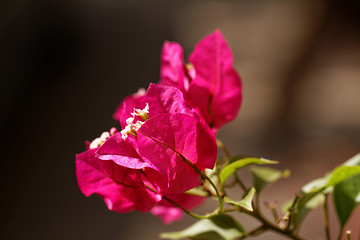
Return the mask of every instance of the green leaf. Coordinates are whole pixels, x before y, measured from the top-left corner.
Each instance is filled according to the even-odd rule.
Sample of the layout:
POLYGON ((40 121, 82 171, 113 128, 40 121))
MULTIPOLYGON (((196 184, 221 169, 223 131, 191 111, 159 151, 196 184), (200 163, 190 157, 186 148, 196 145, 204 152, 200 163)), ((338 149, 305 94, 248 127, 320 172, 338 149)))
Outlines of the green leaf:
POLYGON ((258 193, 263 190, 266 186, 282 178, 287 177, 289 176, 290 172, 289 170, 280 171, 280 170, 275 169, 267 167, 252 167, 251 172, 253 177, 254 185, 255 188, 257 193, 258 193))
POLYGON ((208 219, 201 219, 191 226, 181 231, 177 232, 172 232, 164 233, 160 234, 160 238, 171 239, 180 239, 189 238, 195 240, 232 240, 241 237, 245 235, 245 230, 235 219, 228 215, 223 214, 219 214, 208 219))
POLYGON ((291 208, 293 204, 293 200, 290 200, 286 201, 286 202, 282 204, 281 209, 282 213, 285 214, 290 211, 291 211, 290 207, 291 208))
POLYGON ((341 182, 334 187, 333 194, 333 199, 338 218, 342 227, 346 224, 353 211, 360 202, 360 174, 357 174, 341 182))
POLYGON ((328 187, 330 186, 334 186, 339 183, 355 175, 360 174, 360 166, 341 166, 337 168, 336 168, 331 175, 331 176, 326 186, 328 187))
POLYGON ((342 164, 345 166, 360 166, 360 153, 356 155, 351 158, 344 163, 342 164))
POLYGON ((319 206, 324 199, 324 194, 319 192, 314 192, 316 193, 310 193, 304 196, 298 200, 298 204, 294 206, 296 207, 295 208, 292 213, 294 217, 292 220, 296 230, 297 230, 301 223, 310 212, 312 210, 319 206))
MULTIPOLYGON (((316 179, 310 182, 303 186, 301 191, 299 195, 296 200, 296 203, 291 202, 291 205, 294 205, 292 209, 289 209, 290 213, 290 221, 295 231, 295 232, 299 231, 300 224, 305 218, 311 210, 315 209, 321 202, 324 198, 325 189, 331 175, 327 174, 325 177, 316 179)), ((330 189, 332 188, 327 188, 330 189)))
POLYGON ((219 175, 221 184, 222 183, 223 185, 227 179, 237 170, 249 165, 258 164, 275 164, 279 163, 277 161, 273 161, 262 158, 258 158, 250 157, 248 158, 243 158, 235 160, 231 163, 223 168, 219 175))
POLYGON ((325 188, 328 182, 331 175, 327 175, 324 177, 313 180, 302 187, 301 192, 305 194, 317 192, 320 190, 325 188))
POLYGON ((229 198, 230 197, 225 197, 224 200, 225 202, 236 205, 237 206, 241 206, 239 207, 244 208, 250 211, 253 211, 252 204, 252 200, 254 196, 256 191, 254 187, 252 187, 247 193, 242 200, 238 201, 235 201, 229 198))
MULTIPOLYGON (((342 190, 337 186, 343 182, 347 182, 347 178, 348 179, 355 175, 360 174, 360 154, 357 155, 348 160, 340 166, 336 168, 332 171, 321 178, 316 179, 307 184, 303 187, 301 192, 293 209, 291 209, 291 221, 294 225, 294 228, 297 229, 310 210, 311 210, 318 206, 321 202, 321 198, 323 198, 324 194, 330 193, 334 190, 334 186, 338 188, 338 193, 336 197, 339 204, 342 200, 345 195, 341 194, 342 190)), ((341 217, 339 214, 339 221, 346 221, 346 215, 350 215, 353 207, 349 207, 345 212, 341 217)), ((339 206, 339 211, 345 211, 340 209, 341 207, 346 208, 348 206, 339 206)), ((335 195, 334 200, 335 202, 335 195)))
POLYGON ((204 197, 207 197, 209 194, 201 189, 197 187, 194 188, 189 190, 184 193, 186 193, 192 195, 204 197))

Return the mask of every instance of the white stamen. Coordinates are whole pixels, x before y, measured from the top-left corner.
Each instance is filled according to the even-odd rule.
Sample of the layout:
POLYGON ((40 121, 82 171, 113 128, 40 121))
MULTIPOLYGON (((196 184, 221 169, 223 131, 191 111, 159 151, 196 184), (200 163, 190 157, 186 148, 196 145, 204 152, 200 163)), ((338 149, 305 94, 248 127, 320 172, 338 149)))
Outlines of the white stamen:
POLYGON ((110 136, 110 133, 108 132, 103 132, 100 137, 97 138, 92 141, 89 147, 89 149, 93 149, 97 148, 103 144, 110 136))
POLYGON ((91 143, 89 147, 90 149, 94 149, 98 147, 100 145, 101 141, 101 139, 99 138, 95 138, 97 139, 94 139, 91 143))
POLYGON ((134 125, 133 123, 133 126, 132 126, 135 131, 138 131, 140 127, 145 123, 141 121, 137 121, 134 125))
POLYGON ((103 132, 100 137, 101 140, 105 142, 107 138, 111 137, 110 136, 110 133, 108 132, 103 132))
POLYGON ((128 136, 128 134, 132 134, 132 135, 136 136, 136 133, 144 123, 143 121, 139 121, 139 120, 135 123, 133 123, 134 120, 136 116, 138 116, 142 118, 145 122, 148 118, 149 120, 148 112, 149 114, 149 106, 147 102, 146 105, 144 109, 135 109, 134 107, 134 112, 131 113, 132 117, 129 117, 126 121, 127 126, 121 131, 122 137, 125 140, 128 136))
POLYGON ((140 116, 140 117, 145 114, 148 114, 149 112, 149 106, 147 102, 145 108, 141 110, 142 109, 135 109, 134 107, 134 113, 131 114, 134 116, 140 116))
POLYGON ((128 132, 131 132, 132 131, 132 127, 129 125, 127 125, 121 132, 123 140, 125 140, 128 136, 128 132))
POLYGON ((134 117, 131 117, 127 119, 126 122, 127 125, 131 125, 134 120, 134 117))

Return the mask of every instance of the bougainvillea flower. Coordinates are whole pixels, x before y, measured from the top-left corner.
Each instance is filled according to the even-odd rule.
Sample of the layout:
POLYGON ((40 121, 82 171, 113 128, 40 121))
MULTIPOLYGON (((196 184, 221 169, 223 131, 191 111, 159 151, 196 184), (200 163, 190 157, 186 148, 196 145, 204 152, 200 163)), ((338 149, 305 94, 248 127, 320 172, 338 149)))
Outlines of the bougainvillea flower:
POLYGON ((163 47, 161 59, 161 73, 160 84, 176 87, 183 92, 187 101, 215 132, 222 126, 235 118, 241 105, 242 93, 241 81, 233 66, 233 59, 231 51, 220 31, 218 30, 206 37, 197 44, 189 58, 190 64, 186 65, 183 62, 183 52, 181 47, 178 43, 170 42, 166 42, 163 47))
POLYGON ((150 118, 161 113, 185 113, 192 116, 196 116, 193 110, 186 104, 180 91, 172 87, 150 84, 150 85, 147 91, 144 90, 128 97, 121 103, 113 115, 119 120, 122 127, 122 134, 115 134, 102 145, 97 152, 99 158, 103 160, 111 160, 122 166, 134 169, 141 169, 144 167, 150 167, 155 168, 153 164, 148 161, 146 162, 139 154, 137 138, 126 133, 129 129, 131 133, 130 125, 138 123, 143 124, 143 119, 139 116, 134 116, 134 110, 139 112, 141 108, 151 107, 151 110, 146 110, 146 114, 150 118))
MULTIPOLYGON (((164 223, 169 224, 173 222, 174 221, 180 220, 183 214, 182 210, 165 199, 162 199, 151 211, 152 214, 161 218, 164 223)), ((166 197, 170 199, 177 204, 189 211, 197 207, 204 202, 205 198, 197 196, 191 195, 184 193, 180 193, 182 194, 166 194, 166 197)))
POLYGON ((95 155, 97 148, 95 148, 76 155, 76 173, 79 187, 85 196, 89 196, 94 193, 102 197, 109 209, 116 212, 123 213, 135 210, 146 212, 153 208, 162 198, 160 191, 164 182, 163 177, 156 171, 150 168, 145 168, 142 170, 129 169, 118 165, 111 161, 105 161, 98 159, 95 155))
POLYGON ((179 89, 183 92, 187 92, 189 85, 189 78, 185 74, 186 72, 183 60, 183 50, 179 43, 166 41, 163 46, 161 56, 161 67, 160 72, 161 80, 160 82, 161 84, 175 87, 179 89))
POLYGON ((144 167, 148 167, 158 171, 164 176, 167 182, 167 187, 166 192, 181 193, 194 187, 200 185, 199 175, 194 168, 195 167, 202 171, 206 168, 213 168, 216 160, 217 149, 215 137, 207 125, 194 113, 193 109, 186 104, 181 91, 173 87, 151 84, 146 94, 139 96, 131 96, 127 98, 120 105, 117 111, 119 119, 122 124, 122 131, 113 135, 101 146, 97 152, 97 156, 101 159, 106 160, 111 160, 115 163, 124 167, 136 169, 140 169, 144 167))

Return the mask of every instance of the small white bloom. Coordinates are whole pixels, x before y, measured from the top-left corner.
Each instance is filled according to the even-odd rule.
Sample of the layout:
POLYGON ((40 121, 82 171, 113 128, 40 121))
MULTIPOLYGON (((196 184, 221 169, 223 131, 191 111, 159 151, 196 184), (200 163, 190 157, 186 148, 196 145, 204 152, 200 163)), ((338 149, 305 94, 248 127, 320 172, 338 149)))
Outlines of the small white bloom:
POLYGON ((131 114, 134 116, 140 116, 140 117, 144 115, 149 113, 149 106, 147 102, 145 108, 141 110, 142 109, 135 109, 134 107, 134 113, 131 114))
POLYGON ((107 132, 103 132, 100 137, 100 138, 104 143, 107 139, 108 138, 110 137, 110 133, 106 131, 107 132))
POLYGON ((96 148, 101 144, 102 140, 99 138, 95 138, 97 139, 94 139, 91 143, 89 147, 91 149, 95 149, 96 148))
POLYGON ((137 130, 145 123, 141 121, 137 121, 134 125, 133 123, 133 128, 135 131, 139 131, 137 130))
POLYGON ((97 148, 103 144, 110 136, 110 133, 106 131, 107 132, 103 132, 100 137, 97 138, 92 141, 89 147, 89 149, 93 149, 97 148))
POLYGON ((127 119, 126 122, 127 125, 132 125, 133 120, 134 122, 134 117, 131 117, 127 119))
POLYGON ((148 118, 149 120, 148 112, 149 114, 149 106, 147 102, 146 105, 144 109, 135 109, 134 107, 134 112, 131 113, 132 117, 129 117, 126 121, 127 126, 121 131, 122 137, 125 140, 128 136, 128 134, 132 134, 132 135, 136 136, 136 131, 145 123, 142 121, 136 121, 136 123, 133 123, 136 116, 138 116, 142 118, 145 122, 148 118))
POLYGON ((121 132, 123 140, 125 140, 128 136, 128 132, 131 132, 132 130, 132 129, 131 125, 127 125, 121 132))

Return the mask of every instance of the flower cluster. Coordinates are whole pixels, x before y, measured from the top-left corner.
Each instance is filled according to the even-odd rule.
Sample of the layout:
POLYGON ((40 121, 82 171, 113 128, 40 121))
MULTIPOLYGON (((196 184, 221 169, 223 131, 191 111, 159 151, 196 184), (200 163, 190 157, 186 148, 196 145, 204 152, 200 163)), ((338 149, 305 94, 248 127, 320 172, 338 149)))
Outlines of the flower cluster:
POLYGON ((173 203, 179 205, 185 209, 191 209, 201 204, 204 198, 184 193, 201 184, 199 173, 205 170, 214 168, 217 155, 217 148, 215 135, 219 128, 236 117, 241 103, 241 84, 240 79, 233 66, 231 51, 221 33, 217 30, 198 43, 189 59, 190 63, 184 64, 182 47, 176 42, 164 42, 161 58, 161 78, 159 84, 151 84, 146 91, 142 89, 125 99, 116 110, 113 117, 120 122, 121 132, 114 128, 98 137, 88 145, 88 150, 76 156, 76 173, 79 186, 84 195, 89 196, 94 193, 103 198, 107 206, 111 210, 122 213, 136 210, 144 212, 150 211, 155 215, 161 217, 164 222, 169 223, 180 218, 182 213, 173 203))

